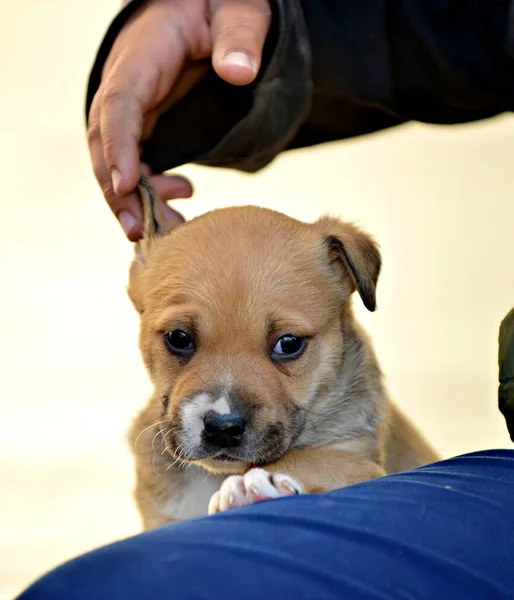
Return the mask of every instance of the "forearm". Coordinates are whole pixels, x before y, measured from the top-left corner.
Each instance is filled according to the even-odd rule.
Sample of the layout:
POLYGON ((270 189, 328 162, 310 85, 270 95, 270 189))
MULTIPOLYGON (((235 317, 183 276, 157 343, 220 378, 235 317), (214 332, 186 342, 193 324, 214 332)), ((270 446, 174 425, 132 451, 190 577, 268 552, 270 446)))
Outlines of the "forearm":
MULTIPOLYGON (((511 25, 514 1, 494 2, 447 0, 418 1, 354 0, 273 0, 273 24, 268 39, 265 58, 258 80, 250 86, 236 87, 224 83, 212 72, 181 102, 174 106, 161 118, 152 136, 145 145, 143 157, 158 172, 189 162, 254 171, 263 167, 283 150, 361 135, 412 120, 443 124, 467 122, 512 110, 514 102, 514 43, 511 25)), ((144 0, 129 1, 111 26, 99 52, 89 85, 87 111, 100 81, 102 65, 117 34, 127 19, 144 0)))
POLYGON ((327 87, 333 91, 348 93, 361 101, 374 103, 405 118, 438 122, 453 121, 452 113, 460 120, 469 112, 484 111, 499 112, 512 109, 514 85, 514 63, 509 51, 513 44, 509 24, 512 1, 490 2, 453 0, 420 2, 416 0, 389 2, 382 0, 369 0, 359 3, 360 9, 348 1, 338 1, 329 13, 326 6, 333 3, 308 1, 303 2, 314 52, 313 70, 316 87, 327 87), (337 68, 323 70, 329 51, 337 52, 337 68), (336 25, 328 28, 330 22, 336 25))
MULTIPOLYGON (((198 162, 215 166, 225 166, 253 172, 269 163, 293 138, 296 132, 307 117, 310 97, 309 52, 306 33, 298 3, 287 0, 272 1, 272 23, 263 52, 262 68, 256 81, 248 86, 233 86, 222 81, 211 69, 200 83, 181 101, 171 107, 160 119, 152 135, 143 146, 142 160, 150 165, 156 173, 190 162, 198 162)), ((100 48, 90 77, 86 105, 86 116, 88 116, 93 98, 100 85, 103 66, 116 37, 127 20, 142 3, 135 0, 125 7, 110 26, 100 48)))

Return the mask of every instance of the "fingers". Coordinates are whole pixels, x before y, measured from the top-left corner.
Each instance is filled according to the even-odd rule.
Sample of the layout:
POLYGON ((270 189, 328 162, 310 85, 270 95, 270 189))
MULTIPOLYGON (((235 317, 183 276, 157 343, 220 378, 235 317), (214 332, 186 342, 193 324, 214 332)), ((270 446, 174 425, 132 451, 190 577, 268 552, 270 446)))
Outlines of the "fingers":
MULTIPOLYGON (((183 216, 166 204, 165 200, 170 200, 191 197, 193 190, 189 181, 181 176, 163 175, 151 176, 150 180, 162 202, 163 214, 174 227, 184 222, 183 216)), ((107 199, 109 205, 117 217, 125 233, 129 240, 134 242, 141 239, 143 218, 141 205, 139 196, 134 192, 126 196, 122 197, 111 194, 107 199)))
MULTIPOLYGON (((104 68, 102 81, 91 107, 89 117, 88 142, 94 171, 108 204, 119 220, 130 240, 135 241, 141 237, 142 211, 136 188, 141 174, 140 157, 140 144, 143 134, 149 135, 159 114, 145 122, 145 115, 152 112, 164 99, 172 88, 184 62, 186 48, 183 36, 177 35, 177 21, 172 10, 175 4, 156 2, 148 4, 148 9, 142 12, 120 32, 104 68)), ((184 185, 183 180, 164 178, 158 180, 160 197, 165 199, 190 196, 192 192, 189 184, 184 185)), ((163 210, 174 222, 180 218, 172 209, 163 210)))
MULTIPOLYGON (((103 81, 90 110, 88 140, 94 172, 110 208, 119 220, 128 238, 133 241, 141 239, 143 216, 139 197, 135 191, 141 172, 139 148, 141 140, 148 138, 159 116, 166 107, 185 96, 205 73, 212 38, 212 64, 218 75, 233 85, 245 85, 254 80, 260 67, 262 51, 271 20, 270 0, 210 0, 211 12, 211 36, 208 35, 208 25, 205 11, 179 13, 180 3, 154 2, 123 30, 117 38, 104 71, 103 81), (201 31, 207 32, 202 44, 188 45, 190 39, 202 38, 201 31), (183 31, 189 27, 191 35, 185 36, 183 31)), ((192 196, 192 186, 185 179, 169 176, 154 176, 152 181, 160 198, 165 200, 192 196)), ((184 218, 167 206, 162 210, 172 223, 182 222, 184 218)))
MULTIPOLYGON (((150 176, 150 180, 157 194, 162 202, 162 211, 167 220, 174 226, 178 225, 184 222, 183 216, 166 204, 166 200, 188 198, 192 196, 193 190, 191 183, 184 177, 172 175, 158 175, 156 176, 150 176)), ((114 196, 111 200, 107 199, 109 204, 117 216, 126 235, 130 241, 137 241, 141 239, 143 219, 142 210, 139 196, 134 193, 123 197, 114 196)))
POLYGON ((213 2, 212 25, 213 53, 212 58, 213 68, 222 79, 234 85, 245 85, 251 83, 256 77, 260 67, 263 47, 271 22, 271 12, 269 0, 217 0, 213 2))
POLYGON ((142 133, 143 109, 137 96, 133 94, 131 89, 115 81, 107 81, 101 99, 101 108, 99 118, 100 131, 103 147, 105 164, 112 180, 114 190, 117 195, 124 195, 134 190, 140 178, 139 145, 142 133))
MULTIPOLYGON (((142 232, 143 215, 139 196, 135 190, 142 171, 150 175, 148 167, 141 168, 139 154, 139 143, 142 133, 142 108, 136 95, 126 86, 118 85, 108 81, 95 98, 90 111, 90 123, 88 133, 88 143, 95 176, 111 209, 117 218, 130 241, 136 241, 141 238, 142 232)), ((182 177, 161 175, 150 177, 159 197, 163 200, 190 197, 193 193, 191 183, 182 177)), ((165 204, 162 211, 172 224, 182 223, 184 218, 165 204)))
POLYGON ((163 213, 169 222, 175 226, 184 222, 183 216, 166 204, 167 200, 190 198, 193 194, 193 188, 190 182, 186 178, 179 176, 163 175, 151 176, 150 179, 158 196, 163 200, 163 213))
MULTIPOLYGON (((139 196, 135 192, 122 196, 117 195, 114 191, 111 176, 105 162, 103 143, 97 127, 90 129, 89 136, 89 146, 95 175, 100 185, 105 198, 110 208, 119 221, 128 239, 133 242, 138 241, 142 235, 143 214, 139 196)), ((149 177, 159 197, 163 200, 191 197, 193 191, 192 186, 188 180, 182 177, 176 176, 157 175, 149 177)), ((173 225, 183 222, 183 216, 164 204, 163 212, 173 225)), ((139 166, 139 160, 137 170, 149 175, 151 170, 145 165, 139 166)))

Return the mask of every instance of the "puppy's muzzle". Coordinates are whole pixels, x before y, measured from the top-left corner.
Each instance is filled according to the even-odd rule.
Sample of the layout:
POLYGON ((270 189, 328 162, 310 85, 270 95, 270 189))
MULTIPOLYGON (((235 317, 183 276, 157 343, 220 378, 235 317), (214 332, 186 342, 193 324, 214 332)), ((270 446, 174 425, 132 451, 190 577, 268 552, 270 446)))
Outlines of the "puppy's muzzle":
POLYGON ((287 427, 282 420, 264 412, 252 396, 232 391, 206 390, 187 397, 178 405, 178 412, 171 420, 171 434, 167 438, 172 453, 184 457, 191 461, 211 460, 225 462, 243 461, 255 463, 271 462, 281 456, 291 443, 294 424, 287 427))
POLYGON ((227 414, 219 414, 213 411, 209 411, 204 417, 204 426, 203 437, 206 444, 219 448, 233 448, 241 445, 243 439, 247 424, 246 420, 238 413, 234 412, 227 414))
POLYGON ((238 459, 255 437, 253 418, 253 410, 251 404, 238 394, 215 391, 203 391, 191 397, 184 400, 181 405, 179 422, 181 433, 176 445, 182 443, 189 455, 194 459, 200 459, 206 457, 216 457, 228 455, 232 459, 238 459))

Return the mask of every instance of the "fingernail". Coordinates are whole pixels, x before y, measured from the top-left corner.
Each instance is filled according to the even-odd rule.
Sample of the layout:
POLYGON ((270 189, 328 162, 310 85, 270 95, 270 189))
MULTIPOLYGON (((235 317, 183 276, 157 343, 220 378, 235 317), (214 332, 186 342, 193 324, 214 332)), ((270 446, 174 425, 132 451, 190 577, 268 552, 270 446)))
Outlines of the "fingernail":
POLYGON ((137 224, 136 219, 127 211, 121 211, 118 216, 118 218, 124 231, 127 236, 131 231, 137 224))
POLYGON ((111 170, 111 177, 114 191, 117 195, 121 195, 119 193, 119 187, 121 184, 121 178, 122 180, 121 173, 115 168, 111 170))
POLYGON ((223 61, 226 64, 234 66, 239 66, 244 67, 250 69, 255 72, 256 70, 255 61, 247 53, 240 51, 231 51, 224 56, 223 61))

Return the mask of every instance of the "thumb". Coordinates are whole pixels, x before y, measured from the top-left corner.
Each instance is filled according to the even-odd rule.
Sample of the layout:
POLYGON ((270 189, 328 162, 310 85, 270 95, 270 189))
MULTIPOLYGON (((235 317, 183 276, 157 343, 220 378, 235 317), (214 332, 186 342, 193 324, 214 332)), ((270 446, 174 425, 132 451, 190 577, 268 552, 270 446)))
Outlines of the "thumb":
POLYGON ((271 22, 271 12, 269 0, 218 0, 215 4, 211 23, 212 29, 213 51, 212 60, 214 69, 221 78, 234 85, 245 85, 251 83, 256 77, 260 67, 263 47, 271 22))

